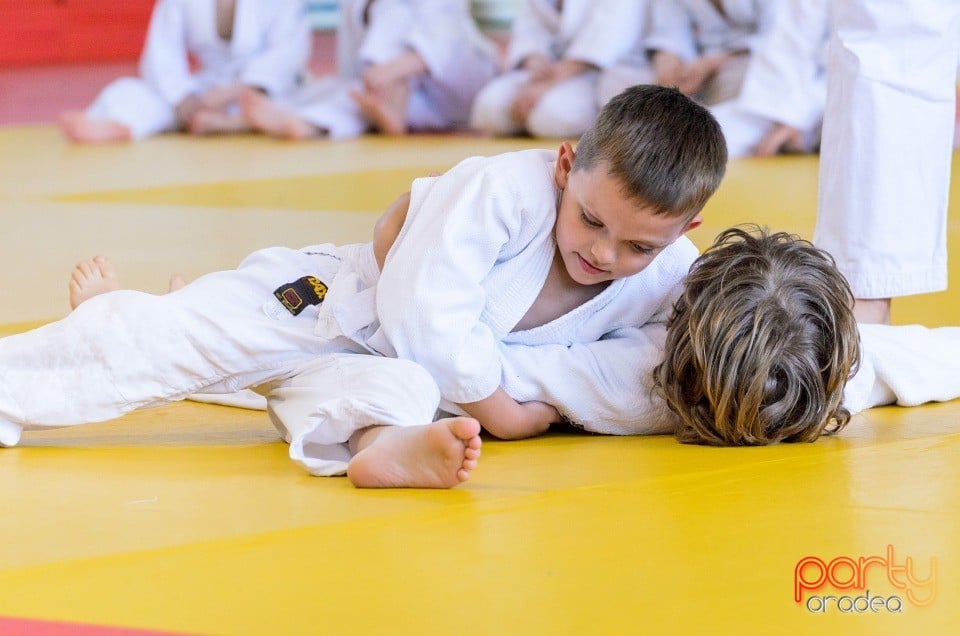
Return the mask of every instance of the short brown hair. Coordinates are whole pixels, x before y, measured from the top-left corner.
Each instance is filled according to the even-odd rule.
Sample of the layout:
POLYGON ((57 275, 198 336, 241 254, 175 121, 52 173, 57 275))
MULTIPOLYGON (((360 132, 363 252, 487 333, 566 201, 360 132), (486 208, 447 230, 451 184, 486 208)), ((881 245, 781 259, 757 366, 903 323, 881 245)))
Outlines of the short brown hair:
POLYGON ((779 442, 815 441, 821 434, 835 432, 847 424, 851 414, 842 406, 843 388, 859 363, 859 334, 852 312, 853 297, 849 287, 830 256, 799 237, 785 233, 771 233, 755 227, 726 229, 693 265, 669 322, 664 359, 655 370, 655 385, 681 422, 675 436, 682 442, 716 445, 761 445, 779 442))
POLYGON ((600 163, 605 163, 610 174, 621 182, 628 196, 653 207, 658 214, 692 217, 701 210, 718 187, 724 174, 727 161, 726 145, 720 126, 709 111, 675 89, 652 85, 638 85, 627 89, 615 97, 602 109, 594 123, 581 137, 576 149, 573 170, 591 169, 600 163))

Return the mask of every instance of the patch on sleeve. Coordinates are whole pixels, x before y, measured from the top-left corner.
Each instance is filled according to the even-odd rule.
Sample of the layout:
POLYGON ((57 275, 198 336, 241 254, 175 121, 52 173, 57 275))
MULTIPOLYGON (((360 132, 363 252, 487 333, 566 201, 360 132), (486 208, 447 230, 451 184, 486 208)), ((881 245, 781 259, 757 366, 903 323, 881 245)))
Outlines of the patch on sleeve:
POLYGON ((274 291, 274 295, 291 314, 295 316, 299 315, 306 307, 319 304, 323 301, 328 289, 326 285, 316 277, 308 276, 283 285, 274 291))

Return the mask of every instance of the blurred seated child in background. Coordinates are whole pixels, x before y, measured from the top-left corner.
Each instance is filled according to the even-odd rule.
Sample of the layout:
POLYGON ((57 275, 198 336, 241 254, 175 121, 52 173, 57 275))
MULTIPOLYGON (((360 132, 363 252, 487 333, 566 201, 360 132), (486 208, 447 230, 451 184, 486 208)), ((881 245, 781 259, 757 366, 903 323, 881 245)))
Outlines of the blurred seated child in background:
POLYGON ((121 78, 108 85, 86 111, 68 111, 60 116, 60 127, 70 140, 79 143, 114 142, 140 139, 158 133, 183 130, 193 134, 235 133, 249 130, 239 112, 238 99, 246 91, 278 96, 293 91, 305 72, 311 48, 311 28, 304 1, 298 0, 159 0, 154 8, 140 64, 141 78, 121 78), (191 70, 191 57, 199 66, 199 70, 191 70))
POLYGON ((754 156, 768 156, 780 153, 809 153, 818 150, 826 97, 826 51, 830 29, 829 0, 782 0, 782 5, 769 30, 759 41, 749 62, 741 91, 736 98, 712 106, 711 111, 723 127, 730 157, 754 156))
POLYGON ((650 32, 646 40, 647 47, 652 51, 652 63, 656 83, 665 86, 677 86, 683 93, 708 106, 735 98, 738 94, 748 62, 759 38, 771 27, 781 0, 655 0, 651 0, 650 32))
POLYGON ((647 0, 527 0, 513 22, 507 53, 507 72, 489 83, 476 97, 470 120, 470 127, 493 135, 513 135, 527 133, 536 137, 578 137, 590 126, 598 111, 597 87, 598 71, 627 55, 638 35, 646 16, 647 0))
POLYGON ((317 79, 306 84, 297 93, 276 98, 248 92, 243 101, 243 114, 250 127, 279 138, 297 140, 321 137, 335 139, 354 137, 370 130, 391 135, 400 135, 410 131, 448 131, 465 127, 473 99, 477 91, 496 74, 498 66, 495 46, 480 33, 470 13, 468 0, 347 0, 341 4, 337 43, 337 75, 317 79))

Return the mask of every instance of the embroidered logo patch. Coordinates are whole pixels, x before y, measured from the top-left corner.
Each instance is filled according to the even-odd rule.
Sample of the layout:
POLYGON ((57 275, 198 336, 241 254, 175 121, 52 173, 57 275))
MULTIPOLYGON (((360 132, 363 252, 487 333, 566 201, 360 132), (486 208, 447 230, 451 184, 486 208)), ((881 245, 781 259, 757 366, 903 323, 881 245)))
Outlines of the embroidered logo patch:
POLYGON ((297 316, 308 306, 320 304, 323 300, 328 290, 327 286, 316 277, 308 276, 281 286, 274 291, 274 295, 292 315, 297 316))

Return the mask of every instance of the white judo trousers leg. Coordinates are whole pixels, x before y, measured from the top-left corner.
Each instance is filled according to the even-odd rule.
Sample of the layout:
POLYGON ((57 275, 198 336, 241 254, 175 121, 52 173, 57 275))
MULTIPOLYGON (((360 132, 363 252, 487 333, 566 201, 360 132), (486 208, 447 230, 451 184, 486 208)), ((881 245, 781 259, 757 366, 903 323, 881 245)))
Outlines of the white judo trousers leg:
POLYGON ((145 81, 135 78, 121 78, 106 86, 86 111, 86 115, 93 119, 114 121, 125 125, 130 129, 133 139, 141 139, 158 133, 176 130, 178 125, 174 106, 170 104, 145 81))
POLYGON ((473 129, 495 135, 506 136, 520 134, 525 128, 513 118, 510 112, 511 105, 516 98, 521 88, 529 80, 529 73, 521 70, 508 72, 492 80, 477 93, 471 110, 469 126, 473 129))
POLYGON ((353 138, 363 134, 370 127, 368 122, 351 96, 350 91, 354 89, 358 90, 362 87, 359 82, 352 83, 337 77, 323 77, 315 80, 298 90, 291 96, 277 99, 278 104, 314 126, 326 131, 328 137, 335 140, 353 138))
POLYGON ((272 295, 277 288, 308 275, 331 281, 340 265, 335 246, 322 246, 300 251, 275 247, 253 253, 235 270, 205 275, 178 291, 162 296, 123 290, 90 298, 64 319, 29 332, 0 339, 0 442, 6 445, 16 444, 21 429, 67 426, 111 419, 133 410, 168 403, 205 389, 230 392, 289 376, 295 368, 331 348, 330 341, 316 336, 317 304, 294 316, 272 295))
POLYGON ((440 400, 439 389, 429 373, 417 364, 409 361, 355 353, 329 354, 308 362, 297 369, 292 377, 273 384, 267 394, 268 412, 272 421, 290 445, 289 452, 291 459, 313 475, 326 476, 345 473, 351 457, 347 442, 355 432, 373 425, 411 426, 428 424, 434 420, 440 400))
POLYGON ((947 401, 960 397, 960 327, 929 328, 917 325, 897 326, 860 324, 862 355, 861 365, 855 376, 846 384, 844 398, 845 406, 854 413, 870 407, 894 403, 904 406, 913 406, 933 401, 947 401))
POLYGON ((531 111, 527 121, 527 130, 534 137, 577 138, 587 130, 598 114, 597 101, 597 83, 599 71, 588 71, 558 84, 545 93, 531 111))
POLYGON ((828 87, 821 148, 819 211, 813 242, 833 255, 857 298, 885 298, 946 289, 946 217, 952 145, 957 54, 960 49, 960 3, 953 0, 853 0, 831 3, 834 26, 828 54, 828 87))
POLYGON ((433 130, 462 129, 469 124, 472 106, 478 93, 496 76, 498 68, 494 59, 469 46, 464 46, 456 63, 449 63, 451 71, 440 77, 429 74, 411 81, 411 93, 407 111, 407 125, 412 130, 433 130))

